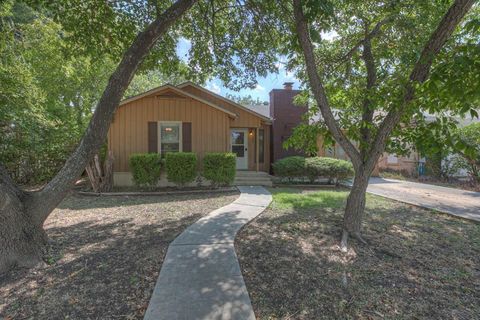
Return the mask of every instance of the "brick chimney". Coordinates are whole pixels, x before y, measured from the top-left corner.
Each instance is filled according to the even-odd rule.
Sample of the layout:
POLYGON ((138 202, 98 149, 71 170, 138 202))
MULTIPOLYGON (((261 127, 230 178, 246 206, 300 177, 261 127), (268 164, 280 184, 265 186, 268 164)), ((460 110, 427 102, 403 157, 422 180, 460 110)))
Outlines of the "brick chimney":
POLYGON ((293 88, 293 82, 285 82, 284 84, 283 82, 284 90, 292 90, 293 88))
POLYGON ((302 155, 302 153, 292 149, 285 150, 283 147, 283 143, 292 133, 294 127, 301 123, 303 114, 307 111, 307 107, 300 107, 293 104, 294 97, 302 91, 298 90, 293 90, 293 82, 285 82, 283 85, 283 89, 273 89, 270 93, 270 117, 272 118, 271 149, 271 161, 274 162, 279 159, 289 156, 296 155, 302 155))

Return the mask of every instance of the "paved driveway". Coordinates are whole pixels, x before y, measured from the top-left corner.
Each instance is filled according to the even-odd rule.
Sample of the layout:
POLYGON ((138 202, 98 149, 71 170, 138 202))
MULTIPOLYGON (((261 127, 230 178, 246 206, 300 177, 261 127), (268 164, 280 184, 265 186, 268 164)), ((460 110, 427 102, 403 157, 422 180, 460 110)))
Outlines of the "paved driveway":
POLYGON ((427 184, 389 179, 375 178, 371 178, 368 187, 367 192, 403 202, 436 210, 471 220, 480 221, 480 193, 451 188, 444 187, 427 184))

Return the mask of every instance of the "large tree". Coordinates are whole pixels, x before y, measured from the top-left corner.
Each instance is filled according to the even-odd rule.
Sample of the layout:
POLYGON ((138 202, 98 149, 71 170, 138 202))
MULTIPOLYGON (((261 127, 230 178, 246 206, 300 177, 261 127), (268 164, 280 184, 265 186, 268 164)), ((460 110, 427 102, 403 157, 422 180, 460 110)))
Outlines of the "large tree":
POLYGON ((342 248, 346 249, 349 234, 361 240, 361 227, 369 178, 379 158, 385 150, 393 131, 401 128, 401 123, 410 124, 412 116, 421 108, 415 97, 428 78, 433 63, 474 4, 475 0, 432 1, 309 1, 293 0, 295 29, 309 87, 325 124, 333 138, 345 151, 351 160, 355 170, 355 177, 345 209, 342 240, 342 248), (322 40, 322 32, 335 31, 336 35, 332 41, 322 40))
POLYGON ((118 63, 97 103, 89 124, 76 148, 60 170, 44 187, 37 191, 24 191, 13 181, 5 167, 0 162, 0 273, 13 266, 32 266, 41 260, 47 240, 43 224, 53 210, 65 197, 92 157, 104 143, 107 132, 114 113, 128 86, 137 71, 142 72, 148 76, 150 70, 156 70, 162 74, 202 81, 215 74, 232 88, 255 86, 255 77, 276 70, 276 47, 285 32, 274 33, 269 31, 278 23, 275 18, 279 11, 274 0, 262 1, 252 0, 246 1, 226 0, 204 1, 186 0, 168 1, 95 1, 73 0, 50 1, 24 0, 61 25, 61 36, 68 44, 68 51, 76 55, 87 56, 94 61, 107 57, 118 63), (176 53, 176 46, 181 36, 192 43, 186 61, 187 71, 176 53), (270 37, 267 43, 264 37, 270 37))
POLYGON ((31 266, 41 260, 47 238, 43 228, 43 223, 52 211, 63 199, 77 178, 84 170, 91 156, 100 148, 104 141, 114 112, 137 69, 155 44, 168 30, 196 1, 192 0, 179 0, 161 12, 141 33, 140 31, 130 46, 124 53, 122 59, 111 76, 97 106, 86 131, 79 145, 56 176, 41 191, 29 192, 21 190, 13 181, 4 167, 0 164, 0 273, 13 265, 22 266, 31 266))

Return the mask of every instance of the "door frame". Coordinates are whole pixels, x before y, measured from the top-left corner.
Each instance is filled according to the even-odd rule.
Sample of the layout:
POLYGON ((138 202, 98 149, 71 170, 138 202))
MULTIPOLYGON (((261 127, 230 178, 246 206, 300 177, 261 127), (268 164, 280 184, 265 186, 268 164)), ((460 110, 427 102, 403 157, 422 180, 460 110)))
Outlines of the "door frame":
POLYGON ((248 140, 249 129, 247 128, 230 128, 230 152, 233 152, 232 147, 233 147, 232 138, 232 131, 242 131, 244 134, 244 145, 243 143, 244 149, 244 156, 242 161, 245 165, 239 166, 239 157, 236 157, 236 170, 248 170, 249 165, 248 150, 248 140))

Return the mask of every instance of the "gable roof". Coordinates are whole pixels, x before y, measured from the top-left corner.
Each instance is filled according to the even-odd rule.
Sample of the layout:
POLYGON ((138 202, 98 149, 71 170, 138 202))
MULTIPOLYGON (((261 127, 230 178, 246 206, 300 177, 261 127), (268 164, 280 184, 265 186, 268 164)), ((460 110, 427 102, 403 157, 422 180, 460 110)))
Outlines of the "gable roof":
POLYGON ((159 87, 157 87, 145 92, 125 99, 120 102, 119 106, 121 106, 136 100, 167 90, 173 91, 175 93, 179 95, 191 98, 210 106, 221 111, 226 113, 237 119, 238 115, 222 107, 211 102, 194 95, 193 95, 170 84, 166 84, 159 87))
POLYGON ((252 114, 256 116, 269 123, 271 123, 272 119, 270 117, 260 113, 247 107, 237 103, 233 101, 215 93, 196 84, 190 81, 185 82, 178 85, 178 88, 183 88, 187 86, 191 86, 201 91, 221 100, 235 107, 252 114))

